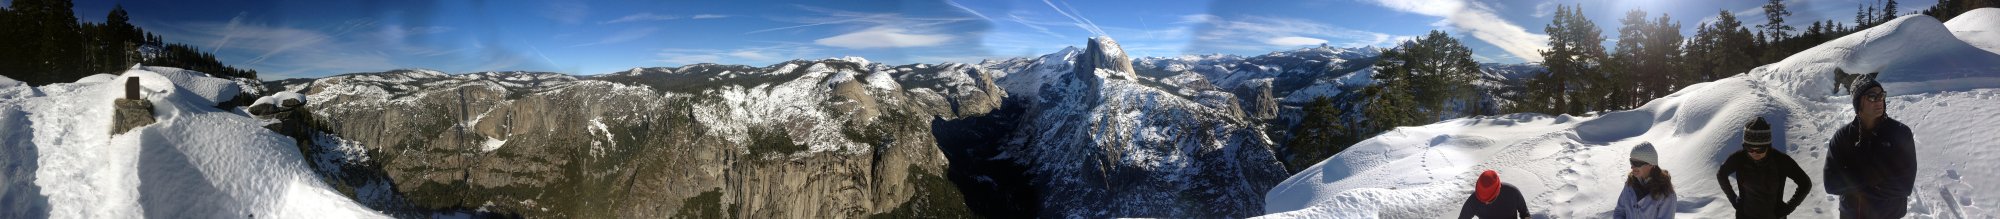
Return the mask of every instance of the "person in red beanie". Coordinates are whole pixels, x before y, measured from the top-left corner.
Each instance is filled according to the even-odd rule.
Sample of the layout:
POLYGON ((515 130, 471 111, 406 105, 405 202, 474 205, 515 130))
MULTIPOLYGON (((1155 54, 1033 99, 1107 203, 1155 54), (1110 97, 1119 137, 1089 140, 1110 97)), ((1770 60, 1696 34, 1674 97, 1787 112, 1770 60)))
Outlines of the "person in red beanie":
POLYGON ((1474 218, 1491 219, 1518 218, 1529 218, 1530 214, 1523 196, 1520 191, 1510 184, 1501 182, 1495 170, 1485 170, 1476 181, 1474 193, 1464 203, 1457 218, 1464 219, 1474 218))

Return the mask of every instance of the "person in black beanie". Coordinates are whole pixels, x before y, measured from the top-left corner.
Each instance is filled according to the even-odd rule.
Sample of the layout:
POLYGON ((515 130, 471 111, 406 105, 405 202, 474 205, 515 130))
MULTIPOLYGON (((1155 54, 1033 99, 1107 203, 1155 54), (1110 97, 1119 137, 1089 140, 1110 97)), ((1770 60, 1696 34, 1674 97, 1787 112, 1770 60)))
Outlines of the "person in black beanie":
POLYGON ((1736 218, 1783 218, 1791 213, 1803 202, 1813 185, 1810 178, 1794 159, 1772 147, 1773 134, 1768 123, 1759 116, 1745 126, 1742 139, 1742 149, 1730 155, 1717 171, 1716 178, 1731 205, 1737 210, 1736 218), (1786 179, 1791 179, 1797 186, 1789 201, 1782 200, 1786 179), (1735 176, 1737 184, 1735 189, 1731 188, 1731 175, 1735 176))
POLYGON ((1909 196, 1912 192, 1918 166, 1913 137, 1910 128, 1886 115, 1886 94, 1880 83, 1864 76, 1856 85, 1854 98, 1855 120, 1839 129, 1828 144, 1829 154, 1824 171, 1826 193, 1840 196, 1840 218, 1900 218, 1906 215, 1909 196))

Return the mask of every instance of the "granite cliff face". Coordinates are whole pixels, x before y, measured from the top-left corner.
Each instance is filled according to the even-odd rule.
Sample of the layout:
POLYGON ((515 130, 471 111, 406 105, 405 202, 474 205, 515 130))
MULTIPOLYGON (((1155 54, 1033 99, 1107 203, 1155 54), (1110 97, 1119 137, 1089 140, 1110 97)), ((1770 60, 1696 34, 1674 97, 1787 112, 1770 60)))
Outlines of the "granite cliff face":
POLYGON ((693 65, 676 68, 643 68, 607 75, 579 77, 555 73, 495 72, 449 75, 423 69, 345 75, 306 81, 287 81, 274 84, 316 100, 307 106, 335 135, 366 148, 371 162, 379 163, 396 191, 423 208, 480 208, 540 217, 616 217, 729 216, 761 218, 859 217, 879 214, 946 216, 965 213, 962 198, 943 177, 946 163, 929 130, 931 120, 981 115, 996 108, 1003 94, 982 69, 966 64, 886 66, 855 58, 788 62, 766 67, 731 65, 693 65))
POLYGON ((353 196, 382 209, 479 209, 532 216, 565 217, 719 217, 796 218, 887 216, 956 217, 974 214, 992 217, 1246 217, 1263 213, 1262 193, 1287 176, 1275 143, 1298 117, 1298 102, 1367 85, 1365 68, 1378 50, 1316 47, 1246 58, 1230 55, 1130 59, 1112 38, 1098 37, 1049 55, 969 64, 918 64, 894 66, 853 58, 790 61, 764 67, 706 64, 631 70, 588 77, 536 72, 487 72, 451 75, 427 70, 405 70, 269 82, 277 90, 304 93, 312 100, 304 108, 327 134, 316 138, 325 154, 345 154, 326 159, 322 172, 359 172, 332 176, 353 196))
MULTIPOLYGON (((1047 57, 1043 60, 1077 60, 1071 72, 1012 72, 1009 77, 1024 77, 1040 74, 1063 74, 1043 83, 1027 103, 1016 128, 1000 148, 1015 162, 1036 178, 1028 181, 1036 191, 1041 191, 1040 217, 1245 217, 1261 214, 1261 192, 1287 176, 1271 151, 1271 140, 1265 137, 1257 123, 1245 117, 1234 95, 1211 86, 1176 86, 1174 81, 1203 81, 1197 77, 1189 79, 1142 77, 1132 71, 1131 62, 1110 37, 1091 38, 1086 49, 1071 58, 1047 57)), ((1037 65, 1065 64, 1046 61, 1037 65)))

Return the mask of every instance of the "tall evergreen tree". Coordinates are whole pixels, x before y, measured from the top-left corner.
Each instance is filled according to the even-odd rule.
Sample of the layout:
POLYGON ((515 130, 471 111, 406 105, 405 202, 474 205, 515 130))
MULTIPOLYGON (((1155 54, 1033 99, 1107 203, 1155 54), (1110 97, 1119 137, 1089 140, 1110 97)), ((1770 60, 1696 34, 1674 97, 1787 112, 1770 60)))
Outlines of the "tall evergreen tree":
POLYGON ((1703 75, 1701 81, 1711 81, 1742 73, 1756 66, 1759 62, 1755 60, 1757 52, 1756 38, 1747 27, 1742 26, 1740 22, 1733 14, 1726 10, 1720 10, 1718 14, 1718 18, 1701 29, 1691 42, 1689 58, 1693 63, 1687 64, 1703 75))
POLYGON ((1554 85, 1546 88, 1549 94, 1554 94, 1548 113, 1580 114, 1590 110, 1595 102, 1606 96, 1593 93, 1601 88, 1591 87, 1603 77, 1600 69, 1607 56, 1602 46, 1603 38, 1598 27, 1580 12, 1580 7, 1559 6, 1553 18, 1552 23, 1545 27, 1545 33, 1550 34, 1549 49, 1541 52, 1544 57, 1543 64, 1551 75, 1548 79, 1553 81, 1544 83, 1554 85))
POLYGON ((149 65, 175 67, 214 74, 223 77, 255 79, 255 71, 240 69, 221 64, 213 55, 185 45, 165 45, 159 36, 148 33, 130 24, 129 14, 119 5, 107 14, 105 23, 79 23, 69 0, 17 0, 0 12, 0 30, 0 48, 0 68, 0 74, 34 85, 67 82, 98 73, 117 73, 135 62, 149 65), (141 47, 151 48, 152 54, 143 55, 139 53, 141 47))
POLYGON ((1643 90, 1658 82, 1650 79, 1654 76, 1646 68, 1647 62, 1656 61, 1646 59, 1643 54, 1651 48, 1641 46, 1647 41, 1649 25, 1646 11, 1634 9, 1627 12, 1625 18, 1619 19, 1621 26, 1618 30, 1618 40, 1615 44, 1609 60, 1604 69, 1607 78, 1606 83, 1599 87, 1608 88, 1602 92, 1611 97, 1606 99, 1603 105, 1621 108, 1627 107, 1633 99, 1638 99, 1643 90))
POLYGON ((1606 87, 1613 87, 1609 92, 1612 97, 1604 107, 1608 109, 1620 109, 1636 107, 1646 101, 1669 93, 1675 88, 1698 81, 1698 74, 1689 74, 1681 67, 1683 60, 1681 44, 1684 38, 1679 34, 1680 24, 1672 21, 1671 16, 1663 14, 1656 19, 1649 19, 1643 10, 1632 10, 1620 21, 1623 26, 1619 30, 1620 35, 1612 56, 1613 64, 1608 66, 1611 77, 1606 87))
POLYGON ((1884 4, 1881 11, 1881 15, 1877 23, 1883 23, 1896 18, 1899 16, 1898 7, 1898 3, 1894 0, 1887 0, 1884 4))
POLYGON ((1778 41, 1774 39, 1786 38, 1789 31, 1794 30, 1791 26, 1784 24, 1786 18, 1792 14, 1786 7, 1782 0, 1770 0, 1761 8, 1764 10, 1768 23, 1759 26, 1773 39, 1769 41, 1778 41))
POLYGON ((1864 4, 1860 5, 1864 7, 1857 8, 1856 21, 1857 27, 1866 27, 1873 26, 1876 22, 1875 15, 1876 17, 1874 5, 1864 4))
POLYGON ((1663 13, 1647 26, 1647 40, 1642 46, 1648 49, 1642 54, 1644 58, 1651 60, 1644 65, 1650 73, 1656 76, 1650 77, 1657 83, 1651 83, 1645 92, 1644 98, 1634 102, 1629 107, 1636 107, 1649 100, 1664 96, 1673 92, 1683 86, 1699 82, 1698 77, 1689 72, 1679 71, 1686 62, 1683 46, 1686 38, 1680 34, 1681 24, 1673 20, 1671 16, 1663 13))
POLYGON ((1376 72, 1373 76, 1377 84, 1367 96, 1371 101, 1367 114, 1374 124, 1389 125, 1378 128, 1422 124, 1471 114, 1479 100, 1473 98, 1474 87, 1471 83, 1479 72, 1478 64, 1471 59, 1471 50, 1444 32, 1434 30, 1424 37, 1402 43, 1396 48, 1384 53, 1374 66, 1376 72))
POLYGON ((1336 154, 1355 142, 1356 136, 1342 123, 1346 112, 1330 97, 1317 97, 1303 108, 1304 117, 1293 131, 1294 136, 1286 145, 1287 152, 1286 159, 1287 169, 1294 173, 1336 154))

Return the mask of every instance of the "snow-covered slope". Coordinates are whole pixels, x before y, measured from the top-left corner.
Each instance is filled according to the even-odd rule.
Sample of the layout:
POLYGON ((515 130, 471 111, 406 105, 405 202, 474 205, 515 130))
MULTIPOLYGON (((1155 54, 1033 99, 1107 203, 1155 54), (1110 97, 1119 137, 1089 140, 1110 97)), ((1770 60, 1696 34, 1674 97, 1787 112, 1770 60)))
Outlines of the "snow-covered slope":
MULTIPOLYGON (((1980 41, 1991 41, 1991 37, 1969 37, 1959 24, 1993 24, 1992 8, 1954 19, 1952 29, 1928 16, 1910 15, 1824 44, 1738 76, 1692 86, 1633 110, 1610 112, 1591 117, 1553 116, 1525 114, 1459 119, 1418 127, 1402 127, 1365 141, 1290 178, 1265 194, 1267 217, 1342 218, 1426 218, 1456 214, 1480 170, 1497 169, 1503 181, 1519 187, 1537 216, 1556 218, 1608 218, 1628 167, 1625 160, 1632 147, 1644 141, 1658 146, 1663 168, 1672 173, 1679 200, 1678 218, 1730 218, 1735 212, 1723 199, 1713 174, 1729 152, 1739 150, 1741 124, 1759 116, 1773 121, 1774 131, 1784 134, 1774 144, 1797 160, 1819 188, 1826 159, 1826 144, 1832 133, 1852 119, 1851 95, 1831 93, 1834 72, 1878 73, 1889 94, 1889 116, 1910 125, 1916 136, 1919 164, 1915 193, 1910 195, 1910 218, 1989 218, 2000 214, 2000 171, 2000 162, 1989 161, 2000 149, 1994 145, 2000 138, 2000 81, 2000 55, 1980 48, 1980 41)), ((1838 214, 1835 200, 1816 187, 1793 217, 1830 218, 1838 214)))
POLYGON ((1958 39, 1985 50, 2000 53, 2000 8, 1981 8, 1968 11, 1953 18, 1945 24, 1958 39))
POLYGON ((76 83, 62 83, 36 87, 0 85, 0 119, 0 147, 5 149, 0 161, 7 166, 0 180, 8 188, 0 191, 0 214, 7 218, 127 218, 150 217, 179 218, 237 218, 241 217, 328 218, 383 217, 345 197, 312 175, 291 139, 263 128, 263 122, 240 113, 215 108, 216 103, 235 96, 242 89, 230 80, 211 78, 201 73, 161 67, 133 68, 114 78, 92 77, 76 83), (113 100, 123 96, 124 78, 140 77, 145 98, 153 103, 156 123, 118 134, 110 134, 113 100))

